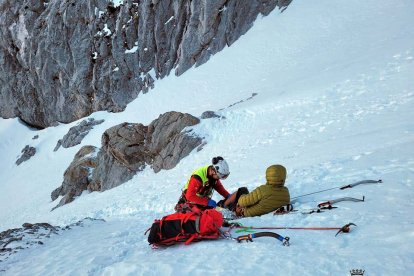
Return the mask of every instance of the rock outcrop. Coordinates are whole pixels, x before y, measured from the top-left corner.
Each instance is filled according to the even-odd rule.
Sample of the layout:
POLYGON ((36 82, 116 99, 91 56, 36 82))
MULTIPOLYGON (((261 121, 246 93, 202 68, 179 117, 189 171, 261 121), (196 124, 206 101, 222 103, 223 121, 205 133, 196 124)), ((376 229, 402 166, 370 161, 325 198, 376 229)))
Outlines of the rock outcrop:
POLYGON ((149 164, 155 172, 173 168, 194 149, 202 144, 202 139, 192 134, 191 129, 185 129, 199 123, 199 119, 191 115, 177 112, 169 112, 161 115, 148 126, 142 124, 124 123, 106 130, 102 137, 102 145, 101 149, 91 146, 85 146, 81 148, 64 174, 64 180, 61 186, 53 191, 51 195, 52 200, 56 200, 60 196, 64 196, 55 208, 71 202, 85 190, 94 191, 104 191, 117 186, 131 179, 137 172, 141 171, 149 164))
POLYGON ((87 120, 84 120, 77 125, 73 127, 70 128, 68 132, 63 138, 58 141, 54 151, 58 150, 60 146, 67 148, 75 146, 81 143, 83 139, 89 132, 95 126, 100 124, 104 122, 104 120, 96 120, 92 118, 91 118, 87 120))
POLYGON ((68 123, 86 116, 95 111, 104 110, 119 112, 142 91, 147 92, 154 84, 154 80, 166 77, 173 69, 179 76, 194 65, 198 66, 204 63, 214 54, 231 45, 252 26, 258 14, 267 15, 276 7, 285 8, 292 0, 252 0, 248 1, 230 0, 203 1, 195 0, 174 1, 170 0, 124 0, 122 5, 116 7, 111 1, 103 0, 77 1, 73 0, 24 0, 20 1, 2 0, 0 4, 0 116, 4 118, 18 117, 32 127, 42 128, 56 124, 57 122, 68 123))
POLYGON ((36 152, 36 148, 32 147, 28 145, 26 145, 21 152, 22 154, 18 159, 16 162, 16 165, 19 165, 24 162, 28 160, 33 156, 34 156, 36 152))
MULTIPOLYGON (((22 250, 36 246, 40 246, 47 243, 47 239, 54 235, 62 234, 65 231, 70 230, 76 227, 83 227, 86 225, 93 223, 101 223, 106 221, 100 219, 86 218, 79 221, 62 227, 60 226, 54 226, 48 223, 24 223, 21 228, 8 229, 0 233, 0 263, 8 259, 12 255, 22 250)), ((0 266, 0 272, 7 271, 0 266)))
POLYGON ((97 167, 98 162, 97 157, 98 149, 93 146, 83 146, 77 153, 74 158, 74 159, 64 173, 64 179, 62 185, 58 188, 53 191, 51 195, 53 201, 61 195, 63 196, 59 203, 57 207, 71 202, 76 198, 74 197, 80 196, 82 192, 86 190, 91 181, 92 177, 93 170, 97 167))

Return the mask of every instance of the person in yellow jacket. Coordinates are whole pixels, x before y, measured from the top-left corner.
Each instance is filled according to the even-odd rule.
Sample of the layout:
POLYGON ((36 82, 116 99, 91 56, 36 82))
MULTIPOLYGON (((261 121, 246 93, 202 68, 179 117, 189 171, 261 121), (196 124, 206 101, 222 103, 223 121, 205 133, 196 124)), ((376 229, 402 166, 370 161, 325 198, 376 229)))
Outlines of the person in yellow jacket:
POLYGON ((251 192, 245 195, 241 195, 237 202, 236 213, 237 215, 247 217, 260 216, 274 211, 280 207, 290 204, 290 196, 288 188, 285 186, 286 174, 286 168, 281 165, 270 165, 266 171, 266 184, 259 186, 251 192))

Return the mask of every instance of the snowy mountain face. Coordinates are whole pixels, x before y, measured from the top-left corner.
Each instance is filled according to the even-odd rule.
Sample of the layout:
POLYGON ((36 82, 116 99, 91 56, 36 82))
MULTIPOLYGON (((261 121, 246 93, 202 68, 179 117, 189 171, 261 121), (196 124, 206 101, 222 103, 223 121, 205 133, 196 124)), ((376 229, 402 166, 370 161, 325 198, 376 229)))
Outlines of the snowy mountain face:
MULTIPOLYGON (((408 0, 394 1, 323 1, 295 1, 282 13, 272 13, 255 21, 253 27, 235 43, 214 56, 202 66, 189 70, 179 77, 169 76, 159 81, 151 93, 141 94, 120 113, 95 112, 88 117, 105 121, 91 129, 79 145, 54 151, 56 144, 77 122, 36 130, 27 128, 16 119, 0 119, 0 231, 22 227, 23 223, 44 223, 63 228, 87 217, 97 219, 41 239, 42 245, 36 237, 23 237, 19 244, 9 243, 6 247, 23 246, 27 242, 33 241, 31 246, 0 260, 0 272, 5 275, 196 275, 237 273, 243 275, 348 275, 358 272, 368 275, 410 275, 414 272, 413 229, 412 208, 414 168, 414 111, 414 26, 413 21, 414 3, 408 0), (251 190, 265 182, 265 169, 272 164, 283 164, 288 172, 286 183, 298 212, 279 216, 267 215, 237 220, 245 226, 266 227, 340 227, 351 222, 356 224, 349 232, 335 236, 336 230, 268 230, 290 237, 290 247, 284 247, 275 239, 264 237, 255 239, 253 243, 238 243, 228 238, 154 250, 150 247, 144 234, 154 220, 171 213, 192 170, 209 163, 212 156, 223 155, 230 165, 231 175, 222 183, 231 192, 244 185, 251 190), (64 172, 83 145, 101 147, 101 135, 109 128, 123 122, 149 124, 161 114, 170 111, 188 113, 198 117, 206 110, 213 110, 222 117, 203 120, 192 129, 207 142, 201 151, 193 151, 174 168, 156 173, 149 167, 124 184, 104 192, 85 192, 74 201, 51 212, 56 203, 50 200, 50 193, 62 183, 64 172), (339 202, 336 209, 305 215, 299 212, 313 208, 320 202, 343 197, 363 198, 364 202, 339 202), (36 149, 36 154, 18 166, 14 164, 27 144, 36 149), (345 190, 331 188, 367 179, 382 179, 382 183, 364 184, 345 190), (327 191, 306 196, 300 196, 323 190, 327 191)), ((230 231, 233 238, 247 233, 230 231)), ((212 199, 221 200, 216 192, 212 199)))

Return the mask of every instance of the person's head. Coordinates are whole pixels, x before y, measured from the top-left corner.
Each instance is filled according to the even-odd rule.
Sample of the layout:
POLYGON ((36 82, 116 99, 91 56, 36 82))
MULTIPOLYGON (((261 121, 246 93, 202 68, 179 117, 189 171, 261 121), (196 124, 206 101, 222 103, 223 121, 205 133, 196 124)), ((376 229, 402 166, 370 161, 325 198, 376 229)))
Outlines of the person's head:
POLYGON ((287 173, 285 167, 281 165, 270 165, 266 170, 266 178, 267 184, 274 185, 282 186, 284 185, 287 173))
POLYGON ((226 179, 230 173, 228 164, 227 163, 224 159, 223 157, 219 156, 212 158, 212 166, 210 166, 210 169, 208 173, 211 177, 217 180, 218 179, 226 179))

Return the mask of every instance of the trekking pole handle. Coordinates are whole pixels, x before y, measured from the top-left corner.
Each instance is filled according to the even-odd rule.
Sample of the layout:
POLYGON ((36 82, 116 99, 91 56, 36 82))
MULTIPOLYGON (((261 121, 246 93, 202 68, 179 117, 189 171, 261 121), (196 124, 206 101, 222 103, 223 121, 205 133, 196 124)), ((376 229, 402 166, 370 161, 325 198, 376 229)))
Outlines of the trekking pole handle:
POLYGON ((344 186, 339 189, 343 190, 349 188, 350 188, 354 187, 352 186, 350 184, 345 186, 344 186))
POLYGON ((322 207, 327 205, 330 206, 332 204, 331 201, 327 201, 325 202, 320 203, 319 202, 318 207, 322 207))
POLYGON ((289 237, 284 237, 276 233, 272 232, 257 232, 259 233, 254 233, 240 236, 235 239, 239 242, 243 241, 252 242, 254 238, 265 237, 272 237, 277 239, 282 242, 282 243, 284 246, 288 246, 290 245, 289 241, 289 237))
POLYGON ((378 180, 365 180, 361 181, 351 184, 350 184, 340 187, 340 190, 343 190, 348 188, 352 188, 356 186, 361 184, 378 183, 382 183, 382 180, 380 179, 378 180))
POLYGON ((251 239, 255 238, 255 235, 253 234, 246 234, 248 235, 243 235, 236 238, 237 241, 239 242, 243 241, 250 242, 248 241, 253 242, 253 240, 251 239))

